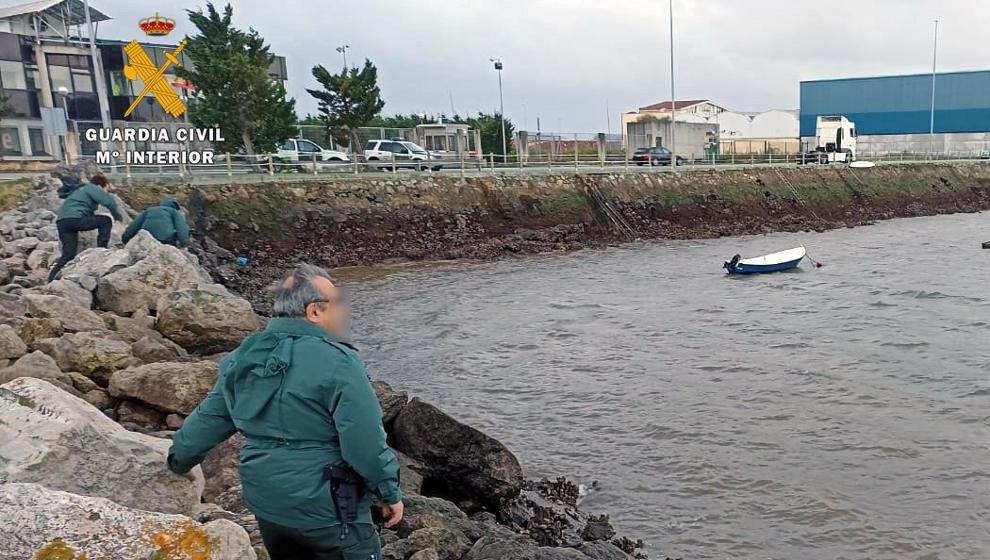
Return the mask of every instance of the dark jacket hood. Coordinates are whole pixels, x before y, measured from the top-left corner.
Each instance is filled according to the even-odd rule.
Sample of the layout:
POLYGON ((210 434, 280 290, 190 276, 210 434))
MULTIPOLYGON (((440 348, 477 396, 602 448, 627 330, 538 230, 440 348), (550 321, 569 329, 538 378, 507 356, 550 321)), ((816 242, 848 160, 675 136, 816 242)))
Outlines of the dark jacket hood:
POLYGON ((168 207, 172 208, 176 210, 180 210, 180 206, 178 202, 174 197, 170 196, 166 196, 160 201, 159 206, 168 207))

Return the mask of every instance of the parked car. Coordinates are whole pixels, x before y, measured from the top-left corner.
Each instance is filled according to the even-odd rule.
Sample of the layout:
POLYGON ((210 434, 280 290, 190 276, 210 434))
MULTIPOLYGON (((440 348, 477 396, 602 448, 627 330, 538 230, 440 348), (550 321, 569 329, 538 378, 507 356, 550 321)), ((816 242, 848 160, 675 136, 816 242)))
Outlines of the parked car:
POLYGON ((990 150, 982 150, 980 154, 980 159, 989 160, 990 160, 990 150))
POLYGON ((419 170, 433 169, 438 170, 443 166, 444 157, 441 153, 429 152, 413 142, 394 138, 390 140, 371 140, 366 143, 364 150, 364 161, 383 169, 387 170, 393 167, 400 168, 411 168, 419 170))
MULTIPOLYGON (((630 160, 639 165, 644 165, 648 164, 652 166, 657 165, 671 165, 671 153, 669 149, 662 147, 654 147, 650 148, 637 148, 630 160)), ((677 156, 676 161, 677 165, 683 165, 685 160, 682 156, 677 156)))
POLYGON ((278 160, 285 163, 311 163, 314 159, 314 154, 317 162, 324 163, 346 163, 350 162, 349 156, 344 151, 325 149, 314 142, 307 139, 299 138, 292 138, 285 141, 276 154, 278 160))

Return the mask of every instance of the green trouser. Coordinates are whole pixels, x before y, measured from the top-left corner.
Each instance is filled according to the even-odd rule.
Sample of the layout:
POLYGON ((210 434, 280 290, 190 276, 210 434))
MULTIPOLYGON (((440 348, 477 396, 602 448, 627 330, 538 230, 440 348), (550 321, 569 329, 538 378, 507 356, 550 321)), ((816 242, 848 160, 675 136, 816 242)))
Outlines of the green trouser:
POLYGON ((358 523, 349 524, 346 528, 339 526, 307 530, 294 529, 257 518, 262 539, 270 557, 274 560, 380 560, 380 540, 374 525, 358 523))

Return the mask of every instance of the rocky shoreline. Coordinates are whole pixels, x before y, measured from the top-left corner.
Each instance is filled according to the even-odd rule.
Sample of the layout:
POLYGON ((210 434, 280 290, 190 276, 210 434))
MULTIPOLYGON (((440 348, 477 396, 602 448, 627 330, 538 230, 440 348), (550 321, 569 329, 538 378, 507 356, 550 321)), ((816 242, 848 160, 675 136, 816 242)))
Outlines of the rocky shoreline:
POLYGON ((990 209, 990 165, 979 163, 886 165, 868 169, 822 166, 657 173, 492 176, 461 179, 448 175, 409 174, 294 180, 254 184, 158 186, 144 183, 120 188, 120 196, 137 207, 156 202, 164 194, 175 194, 191 212, 195 228, 208 238, 199 254, 217 279, 264 310, 265 289, 278 273, 301 259, 330 268, 401 261, 467 259, 488 260, 533 253, 566 251, 639 239, 685 239, 789 231, 815 231, 868 224, 883 219, 990 209), (247 266, 232 265, 234 254, 247 258, 247 266))
MULTIPOLYGON (((193 480, 168 473, 162 462, 169 438, 215 382, 219 358, 265 322, 248 301, 214 280, 230 273, 230 254, 202 236, 194 253, 159 244, 143 232, 121 248, 119 240, 124 223, 116 224, 111 249, 88 248, 64 269, 61 279, 46 285, 44 279, 59 250, 54 221, 59 179, 44 177, 33 180, 30 195, 20 208, 0 213, 0 525, 0 559, 148 558, 205 560, 266 558, 254 520, 244 507, 236 468, 240 442, 236 436, 211 452, 193 480)), ((606 516, 592 516, 580 510, 578 487, 565 479, 525 481, 518 459, 500 442, 460 422, 426 402, 375 381, 390 442, 400 457, 407 516, 395 530, 383 530, 383 558, 394 560, 490 560, 510 558, 536 560, 630 559, 642 544, 616 535, 606 516)), ((89 173, 87 169, 63 169, 60 176, 89 173)))

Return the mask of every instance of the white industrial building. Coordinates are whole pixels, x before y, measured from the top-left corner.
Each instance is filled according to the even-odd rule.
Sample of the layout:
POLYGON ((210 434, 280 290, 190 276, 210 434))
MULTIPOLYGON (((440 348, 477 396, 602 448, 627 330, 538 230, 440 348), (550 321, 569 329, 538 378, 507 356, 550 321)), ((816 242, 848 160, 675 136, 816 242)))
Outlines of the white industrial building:
MULTIPOLYGON (((719 144, 719 154, 791 154, 800 151, 799 132, 799 110, 772 110, 761 112, 742 112, 732 111, 708 100, 698 100, 682 101, 678 100, 675 105, 674 117, 677 123, 704 124, 714 125, 712 129, 719 144)), ((633 125, 630 133, 630 124, 651 121, 670 121, 672 102, 666 101, 623 114, 623 141, 629 150, 634 150, 647 140, 658 141, 657 137, 644 134, 641 126, 633 125)), ((677 145, 678 153, 687 156, 706 152, 709 146, 677 145)), ((682 128, 679 124, 674 131, 682 128)))

